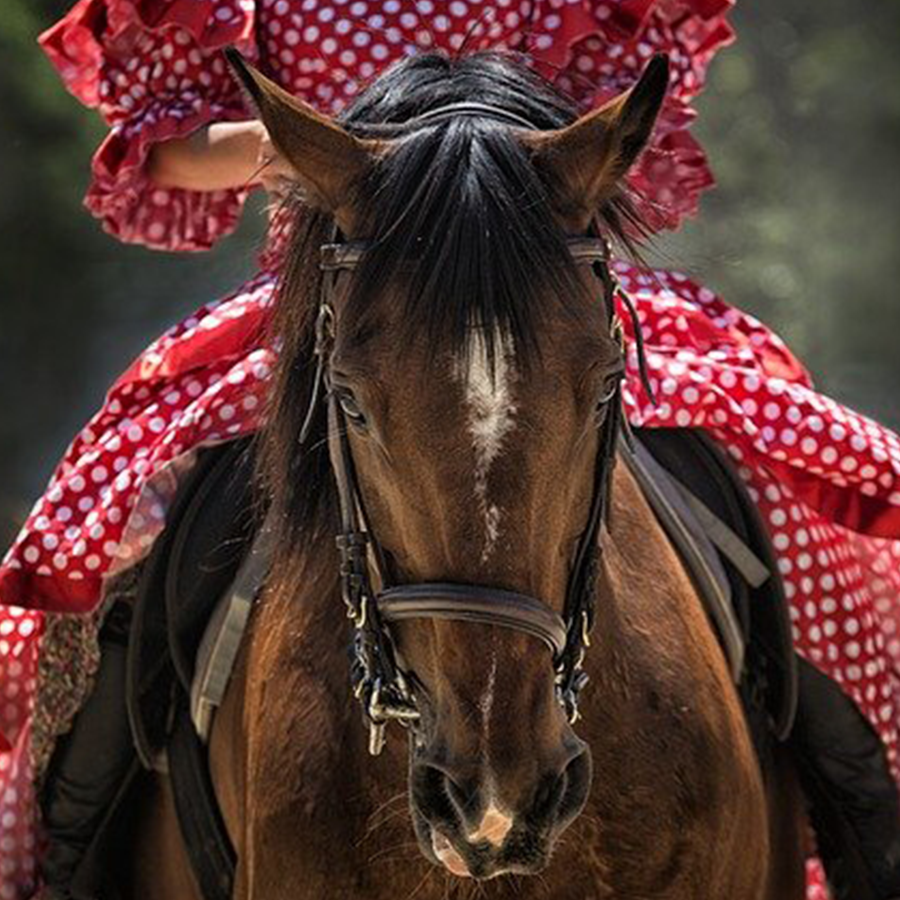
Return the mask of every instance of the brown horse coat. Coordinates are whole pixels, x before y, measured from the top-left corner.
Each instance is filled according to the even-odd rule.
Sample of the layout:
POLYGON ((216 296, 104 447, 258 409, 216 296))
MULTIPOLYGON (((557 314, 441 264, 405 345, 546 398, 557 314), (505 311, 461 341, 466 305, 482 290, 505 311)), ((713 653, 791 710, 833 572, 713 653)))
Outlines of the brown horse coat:
MULTIPOLYGON (((776 773, 769 805, 741 711, 717 645, 692 587, 625 467, 616 467, 612 534, 608 535, 601 616, 587 667, 593 681, 585 696, 583 734, 593 750, 595 775, 590 800, 542 875, 531 879, 508 876, 483 883, 473 896, 546 900, 802 900, 805 888, 795 789, 787 773, 776 773)), ((217 790, 240 861, 235 900, 404 900, 470 896, 474 883, 443 873, 419 854, 406 809, 406 747, 402 735, 394 734, 381 758, 368 758, 359 713, 347 690, 346 645, 334 564, 298 564, 300 592, 272 590, 258 607, 233 683, 215 724, 212 755, 217 790)), ((182 848, 171 802, 160 783, 136 837, 134 900, 199 900, 182 848)))
MULTIPOLYGON (((696 591, 627 470, 615 467, 609 528, 600 534, 603 552, 582 722, 573 730, 556 702, 550 656, 533 638, 491 626, 429 621, 405 623, 394 632, 398 650, 420 681, 428 728, 414 747, 396 728, 380 758, 369 758, 359 710, 349 694, 347 639, 332 530, 325 515, 292 529, 290 493, 312 489, 295 471, 297 411, 309 386, 296 381, 318 292, 298 253, 281 298, 282 360, 265 457, 286 529, 274 574, 253 615, 239 664, 214 727, 211 752, 215 784, 239 859, 235 897, 244 900, 411 899, 455 897, 647 900, 800 900, 804 890, 796 796, 786 767, 778 759, 765 786, 737 697, 696 591), (454 876, 461 845, 499 832, 522 837, 521 865, 483 882, 454 876), (548 777, 563 798, 578 780, 580 816, 534 824, 548 777), (450 797, 454 832, 427 805, 450 797), (424 769, 440 786, 426 797, 417 778, 424 769), (568 764, 573 753, 582 760, 577 780, 568 764)), ((389 186, 436 140, 463 150, 459 170, 425 173, 423 194, 403 208, 429 252, 444 253, 454 213, 475 236, 456 264, 486 271, 498 263, 483 246, 519 254, 509 278, 520 278, 521 307, 531 309, 535 361, 529 363, 517 313, 509 290, 489 310, 463 290, 445 301, 471 305, 468 316, 416 331, 417 281, 375 270, 340 281, 331 369, 349 418, 352 452, 374 529, 403 578, 497 585, 533 595, 562 611, 572 546, 585 525, 608 383, 623 365, 589 272, 571 272, 562 297, 534 254, 586 229, 598 207, 609 211, 619 180, 647 140, 666 87, 666 68, 656 63, 631 93, 568 125, 513 135, 477 124, 394 140, 356 137, 250 71, 243 72, 274 141, 295 167, 308 200, 335 218, 345 235, 385 247, 397 232, 389 186), (471 210, 435 188, 490 173, 471 210), (491 220, 490 206, 503 200, 522 217, 491 220), (542 237, 524 248, 515 241, 530 226, 542 237), (441 224, 429 238, 429 209, 441 224)), ((196 898, 177 838, 170 799, 161 785, 140 817, 131 897, 196 898)), ((445 62, 449 78, 484 74, 484 91, 513 71, 504 62, 445 62)))

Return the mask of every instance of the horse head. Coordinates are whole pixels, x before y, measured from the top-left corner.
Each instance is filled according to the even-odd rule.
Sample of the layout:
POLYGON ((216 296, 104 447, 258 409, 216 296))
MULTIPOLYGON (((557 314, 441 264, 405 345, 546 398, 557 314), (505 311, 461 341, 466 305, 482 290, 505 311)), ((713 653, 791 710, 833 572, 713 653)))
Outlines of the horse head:
MULTIPOLYGON (((384 586, 455 585, 465 606, 485 606, 493 596, 535 598, 560 620, 569 615, 572 586, 595 501, 614 454, 602 452, 613 426, 624 361, 612 324, 611 296, 588 263, 572 253, 572 239, 592 235, 599 215, 615 225, 623 177, 649 138, 669 80, 666 60, 655 59, 634 89, 583 117, 542 81, 503 57, 478 55, 452 60, 429 57, 406 61, 377 80, 339 121, 322 116, 244 64, 234 61, 278 150, 293 164, 309 215, 305 233, 329 239, 340 259, 358 247, 355 263, 312 275, 295 237, 282 292, 282 368, 273 413, 285 518, 295 517, 291 500, 315 490, 339 494, 344 519, 378 541, 353 557, 375 597, 384 586), (304 414, 317 377, 330 398, 304 414), (303 472, 290 461, 304 455, 303 472), (327 313, 317 298, 327 292, 327 313)), ((544 868, 559 836, 581 811, 592 783, 591 755, 561 701, 559 656, 589 623, 569 620, 560 647, 521 626, 505 627, 489 616, 400 616, 373 637, 358 620, 379 610, 351 608, 372 654, 388 654, 410 706, 409 786, 412 819, 422 852, 455 874, 486 878, 504 872, 534 873, 544 868)), ((589 538, 603 543, 600 522, 589 538)))

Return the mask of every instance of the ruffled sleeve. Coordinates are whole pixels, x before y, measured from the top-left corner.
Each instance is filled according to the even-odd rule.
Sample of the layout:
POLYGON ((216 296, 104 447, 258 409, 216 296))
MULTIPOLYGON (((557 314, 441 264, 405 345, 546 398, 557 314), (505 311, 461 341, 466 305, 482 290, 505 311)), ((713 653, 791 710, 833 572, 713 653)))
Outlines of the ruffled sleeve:
POLYGON ((251 116, 222 56, 222 47, 235 45, 248 57, 255 58, 255 0, 82 0, 59 22, 40 37, 40 43, 70 91, 85 105, 97 109, 112 129, 92 159, 92 180, 84 203, 103 223, 105 230, 121 240, 163 250, 205 250, 235 227, 247 192, 243 190, 205 192, 160 188, 149 181, 145 165, 153 143, 184 136, 213 121, 247 119, 251 116))
POLYGON ((651 229, 676 228, 685 217, 696 215, 700 194, 715 183, 702 147, 688 131, 696 115, 690 104, 704 86, 707 68, 717 51, 732 41, 735 33, 726 19, 734 0, 541 0, 526 38, 526 51, 534 60, 537 69, 587 108, 598 106, 634 85, 652 55, 662 52, 668 54, 672 71, 669 93, 651 143, 627 178, 643 217, 651 229))

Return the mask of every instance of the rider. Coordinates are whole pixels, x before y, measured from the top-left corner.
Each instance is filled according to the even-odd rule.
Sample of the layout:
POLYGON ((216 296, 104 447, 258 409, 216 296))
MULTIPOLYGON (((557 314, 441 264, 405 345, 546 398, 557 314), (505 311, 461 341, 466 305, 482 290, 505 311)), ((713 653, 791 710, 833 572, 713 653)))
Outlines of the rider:
MULTIPOLYGON (((506 48, 526 53, 537 69, 588 109, 631 85, 653 52, 672 53, 674 75, 655 139, 629 177, 653 229, 677 227, 712 181, 701 149, 686 130, 709 60, 733 36, 725 18, 732 0, 611 0, 484 7, 461 0, 300 1, 204 0, 182 5, 162 0, 83 0, 40 40, 71 92, 101 113, 112 129, 95 156, 87 206, 118 239, 164 250, 205 250, 234 227, 248 192, 257 182, 276 194, 291 174, 228 72, 221 50, 234 45, 271 77, 326 112, 337 113, 375 72, 413 49, 506 48)), ((889 432, 815 393, 804 369, 773 333, 676 272, 645 273, 622 262, 616 272, 639 306, 658 405, 652 405, 631 368, 625 408, 632 423, 644 427, 703 426, 738 460, 771 530, 788 594, 796 605, 797 648, 825 674, 803 666, 801 700, 810 770, 841 789, 878 900, 900 895, 900 817, 882 743, 896 753, 894 689, 880 624, 899 608, 900 574, 892 560, 900 541, 900 512, 892 492, 894 471, 900 471, 900 446, 889 432), (827 735, 820 734, 821 708, 827 707, 827 735)), ((0 603, 70 613, 113 608, 99 633, 101 662, 89 700, 56 752, 42 802, 49 843, 41 871, 53 897, 68 897, 72 874, 133 756, 124 711, 124 648, 128 625, 124 604, 106 604, 161 530, 169 500, 199 447, 256 431, 274 352, 261 339, 284 245, 275 226, 259 273, 227 299, 204 307, 153 343, 113 386, 102 409, 76 438, 0 569, 0 603)), ((16 817, 0 817, 0 845, 11 864, 0 869, 0 896, 28 896, 32 882, 27 790, 15 791, 16 817)), ((0 671, 23 700, 6 728, 11 748, 0 752, 0 796, 27 783, 27 715, 35 689, 22 668, 0 671)), ((41 650, 40 690, 65 670, 87 666, 92 636, 72 647, 48 629, 41 650)), ((38 646, 39 630, 20 627, 17 646, 29 660, 38 646)), ((48 714, 38 695, 44 733, 67 729, 68 716, 48 714)), ((0 606, 0 624, 27 620, 0 606)))

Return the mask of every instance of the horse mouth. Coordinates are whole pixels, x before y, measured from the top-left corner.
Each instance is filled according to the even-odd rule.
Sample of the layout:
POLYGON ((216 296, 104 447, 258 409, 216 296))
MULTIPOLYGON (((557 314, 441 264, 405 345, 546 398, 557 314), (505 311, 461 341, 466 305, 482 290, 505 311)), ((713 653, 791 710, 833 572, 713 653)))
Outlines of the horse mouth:
POLYGON ((462 877, 471 877, 471 871, 463 858, 456 850, 448 838, 435 828, 432 832, 432 849, 437 860, 452 874, 462 877))
POLYGON ((455 841, 444 831, 430 824, 418 810, 414 810, 413 817, 420 848, 427 859, 456 877, 489 880, 506 874, 533 875, 543 870, 549 860, 549 852, 542 848, 538 848, 532 840, 513 834, 509 836, 509 840, 499 847, 487 841, 472 843, 465 841, 455 841))

